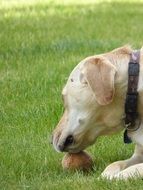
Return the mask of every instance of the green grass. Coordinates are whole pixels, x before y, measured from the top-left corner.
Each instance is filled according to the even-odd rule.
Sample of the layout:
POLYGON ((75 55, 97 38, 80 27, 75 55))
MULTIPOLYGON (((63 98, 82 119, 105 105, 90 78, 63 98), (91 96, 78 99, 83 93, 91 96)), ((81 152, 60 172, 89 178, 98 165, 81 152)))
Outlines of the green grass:
POLYGON ((141 190, 143 186, 143 180, 115 181, 111 182, 104 180, 97 180, 97 178, 106 166, 113 161, 129 158, 132 154, 134 145, 123 145, 122 134, 109 137, 100 138, 96 144, 87 150, 93 155, 95 162, 94 171, 87 175, 80 172, 72 173, 63 171, 61 165, 61 161, 63 154, 56 153, 49 142, 49 138, 61 115, 63 110, 61 99, 61 90, 64 85, 69 74, 76 64, 86 56, 94 54, 101 53, 126 44, 131 44, 136 48, 140 48, 142 44, 143 34, 143 1, 111 1, 96 1, 92 0, 80 1, 73 0, 65 1, 32 0, 26 1, 10 0, 0 0, 0 190, 42 190, 46 189, 50 190, 87 189, 98 189, 96 190, 111 189, 115 190, 124 189, 136 189, 141 190))

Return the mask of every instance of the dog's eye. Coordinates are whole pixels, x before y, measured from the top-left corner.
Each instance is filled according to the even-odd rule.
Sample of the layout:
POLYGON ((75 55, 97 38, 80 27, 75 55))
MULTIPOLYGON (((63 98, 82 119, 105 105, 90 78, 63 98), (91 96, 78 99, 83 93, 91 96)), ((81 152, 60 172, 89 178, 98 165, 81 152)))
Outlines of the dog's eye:
POLYGON ((78 122, 80 123, 78 124, 83 124, 84 122, 84 120, 80 118, 79 118, 78 122))
POLYGON ((83 73, 81 73, 80 76, 80 81, 83 85, 87 85, 88 84, 87 81, 86 81, 83 73))

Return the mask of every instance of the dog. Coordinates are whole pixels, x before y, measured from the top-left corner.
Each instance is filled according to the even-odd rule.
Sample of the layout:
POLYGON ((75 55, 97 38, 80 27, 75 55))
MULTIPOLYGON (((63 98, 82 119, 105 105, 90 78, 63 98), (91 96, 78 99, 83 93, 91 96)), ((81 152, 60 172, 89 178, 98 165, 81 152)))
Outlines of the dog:
MULTIPOLYGON (((76 153, 95 143, 97 137, 104 135, 108 135, 119 132, 124 129, 123 120, 125 101, 128 84, 128 66, 130 59, 130 57, 133 51, 130 46, 123 46, 112 51, 98 55, 88 57, 81 61, 72 71, 62 91, 62 95, 65 109, 64 113, 53 133, 53 145, 56 151, 76 153)), ((136 177, 143 176, 143 108, 143 49, 140 49, 140 69, 138 85, 138 92, 139 96, 138 103, 138 111, 140 115, 140 124, 137 130, 133 131, 128 131, 128 137, 136 144, 134 153, 131 158, 115 162, 106 167, 101 176, 110 179, 127 179, 131 177, 136 177)))

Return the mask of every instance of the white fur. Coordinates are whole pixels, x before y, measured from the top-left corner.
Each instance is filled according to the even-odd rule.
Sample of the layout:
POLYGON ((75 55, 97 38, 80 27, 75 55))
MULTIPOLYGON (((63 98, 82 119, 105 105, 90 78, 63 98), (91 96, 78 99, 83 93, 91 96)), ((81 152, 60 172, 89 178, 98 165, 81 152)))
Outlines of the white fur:
MULTIPOLYGON (((54 132, 53 144, 56 150, 59 150, 59 146, 62 145, 68 135, 72 134, 74 137, 76 143, 73 144, 67 147, 66 151, 73 152, 77 152, 84 149, 95 142, 98 136, 111 134, 119 131, 124 128, 122 121, 122 117, 124 113, 124 105, 126 94, 127 89, 128 73, 127 75, 128 69, 129 55, 124 54, 120 53, 119 49, 109 53, 101 55, 108 59, 115 67, 117 71, 115 78, 115 93, 113 101, 109 104, 104 106, 97 104, 96 97, 88 83, 88 82, 85 76, 85 69, 86 71, 88 60, 89 62, 91 58, 95 58, 96 56, 89 57, 84 60, 77 65, 70 75, 66 85, 65 86, 62 93, 64 97, 65 111, 64 115, 58 125, 54 132)), ((140 72, 138 89, 140 98, 139 99, 139 112, 141 116, 141 123, 140 128, 136 131, 128 134, 136 144, 135 152, 131 158, 123 161, 118 161, 108 166, 103 172, 100 176, 110 179, 116 178, 117 179, 127 179, 131 177, 136 177, 143 176, 143 125, 142 121, 143 113, 142 109, 143 101, 142 94, 143 96, 143 68, 142 57, 141 55, 140 68, 140 72)))

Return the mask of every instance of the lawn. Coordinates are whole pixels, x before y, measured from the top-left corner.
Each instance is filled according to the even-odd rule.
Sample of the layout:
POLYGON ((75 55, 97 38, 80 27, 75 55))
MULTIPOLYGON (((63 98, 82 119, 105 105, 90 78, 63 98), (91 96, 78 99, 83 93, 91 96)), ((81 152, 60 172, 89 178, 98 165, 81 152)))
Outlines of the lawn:
POLYGON ((48 0, 10 0, 0 0, 0 190, 46 190, 91 189, 103 190, 108 189, 113 190, 126 189, 130 190, 133 189, 143 190, 143 180, 116 181, 98 180, 97 178, 107 165, 114 161, 127 158, 131 156, 134 149, 134 145, 124 145, 122 138, 122 134, 106 137, 99 138, 96 144, 86 150, 93 156, 95 162, 94 169, 91 173, 87 174, 80 172, 71 173, 63 171, 61 164, 61 160, 64 154, 55 152, 49 141, 50 136, 52 131, 56 125, 63 111, 61 96, 61 90, 65 83, 69 74, 76 64, 86 56, 101 53, 126 44, 131 44, 135 48, 141 48, 143 39, 143 1, 125 1, 107 1, 83 0, 79 1, 73 0, 54 0, 56 1, 48 0))

